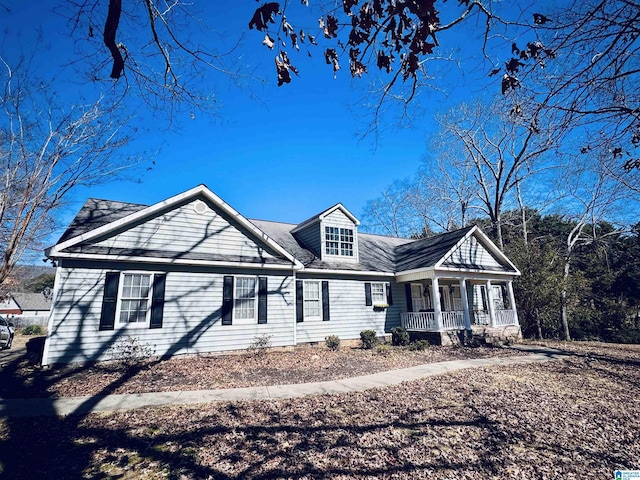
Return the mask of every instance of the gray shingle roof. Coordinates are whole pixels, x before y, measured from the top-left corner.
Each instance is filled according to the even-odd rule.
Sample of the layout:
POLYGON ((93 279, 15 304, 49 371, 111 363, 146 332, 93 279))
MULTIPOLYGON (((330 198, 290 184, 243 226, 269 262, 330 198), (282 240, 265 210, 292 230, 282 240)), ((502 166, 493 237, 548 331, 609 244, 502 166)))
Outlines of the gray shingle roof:
POLYGON ((251 222, 294 256, 307 268, 332 269, 355 271, 377 271, 391 273, 395 272, 395 259, 394 250, 397 246, 413 241, 409 239, 382 236, 363 233, 358 233, 359 243, 359 263, 341 262, 330 262, 322 261, 298 241, 291 232, 297 225, 293 224, 251 219, 251 222))
POLYGON ((14 300, 21 310, 32 310, 45 311, 50 310, 52 302, 42 293, 21 293, 17 292, 15 293, 11 293, 11 296, 14 300))
MULTIPOLYGON (((358 232, 359 263, 345 262, 329 262, 323 261, 301 243, 291 232, 297 225, 293 224, 262 220, 248 220, 291 254, 307 268, 353 271, 375 271, 383 273, 391 273, 432 267, 474 227, 469 227, 428 238, 416 240, 362 233, 358 232)), ((135 204, 90 198, 84 205, 61 237, 58 243, 83 234, 146 208, 146 205, 135 204)), ((114 252, 88 252, 95 246, 79 245, 73 248, 86 253, 116 253, 114 252)), ((185 252, 183 259, 192 258, 191 253, 185 252)), ((119 252, 123 255, 134 252, 119 252)), ((233 260, 227 257, 223 260, 233 260)))
POLYGON ((61 237, 57 243, 60 243, 83 234, 143 209, 148 207, 144 205, 114 201, 89 198, 85 203, 61 237))
POLYGON ((415 269, 432 267, 474 227, 465 228, 445 233, 432 237, 417 240, 396 248, 396 265, 397 271, 406 271, 415 269))

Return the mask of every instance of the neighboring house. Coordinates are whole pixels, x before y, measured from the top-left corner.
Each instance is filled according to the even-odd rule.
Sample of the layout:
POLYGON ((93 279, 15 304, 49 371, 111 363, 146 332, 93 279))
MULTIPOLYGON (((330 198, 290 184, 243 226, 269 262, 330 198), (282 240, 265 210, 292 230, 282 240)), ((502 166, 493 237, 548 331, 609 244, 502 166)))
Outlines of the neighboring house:
POLYGON ((151 206, 89 199, 57 243, 45 253, 58 264, 43 364, 91 361, 109 358, 109 350, 120 337, 133 336, 155 346, 157 355, 218 352, 247 348, 259 335, 270 335, 273 347, 323 341, 331 333, 343 339, 357 339, 362 330, 373 329, 380 335, 401 324, 411 331, 427 333, 445 342, 449 333, 491 327, 520 336, 511 282, 520 272, 476 226, 425 239, 413 240, 359 233, 357 219, 340 203, 297 225, 247 219, 202 185, 151 206))
POLYGON ((0 315, 7 317, 13 317, 17 318, 26 317, 46 317, 49 315, 52 303, 52 299, 43 293, 23 293, 17 292, 13 293, 9 292, 0 300, 0 315))

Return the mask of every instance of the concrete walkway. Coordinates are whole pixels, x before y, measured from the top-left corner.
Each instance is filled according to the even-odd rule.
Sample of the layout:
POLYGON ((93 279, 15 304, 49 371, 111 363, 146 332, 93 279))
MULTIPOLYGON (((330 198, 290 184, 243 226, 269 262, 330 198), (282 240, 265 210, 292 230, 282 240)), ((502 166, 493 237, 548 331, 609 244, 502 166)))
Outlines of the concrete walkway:
POLYGON ((211 390, 158 392, 138 394, 116 394, 112 395, 51 398, 13 399, 0 399, 0 417, 9 417, 82 414, 136 409, 148 407, 174 405, 186 405, 218 401, 263 400, 273 400, 302 397, 311 395, 336 394, 358 392, 374 388, 384 387, 467 368, 503 365, 539 363, 566 357, 569 353, 543 347, 519 345, 514 349, 531 352, 526 356, 517 356, 445 361, 339 380, 297 384, 211 390))

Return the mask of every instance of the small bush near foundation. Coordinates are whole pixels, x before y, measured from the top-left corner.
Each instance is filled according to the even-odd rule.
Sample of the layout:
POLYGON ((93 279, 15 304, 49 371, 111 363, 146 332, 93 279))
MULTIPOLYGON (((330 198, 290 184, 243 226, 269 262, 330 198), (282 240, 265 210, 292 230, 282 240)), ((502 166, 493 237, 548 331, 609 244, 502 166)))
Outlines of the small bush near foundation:
POLYGON ((362 346, 361 344, 362 349, 370 350, 376 345, 377 341, 377 336, 376 331, 372 330, 365 330, 360 333, 361 340, 362 346))
POLYGON ((141 342, 139 338, 127 336, 116 341, 109 349, 109 354, 112 360, 117 362, 122 368, 131 368, 138 365, 143 361, 154 355, 156 350, 156 346, 149 343, 141 342))
POLYGON ((271 346, 271 339, 272 335, 263 334, 261 335, 256 335, 253 340, 251 344, 247 347, 247 351, 255 356, 262 356, 271 346))
POLYGON ((383 356, 387 356, 392 353, 393 349, 391 345, 387 344, 379 344, 375 346, 376 353, 377 353, 383 356))
POLYGON ((32 324, 27 326, 22 329, 22 334, 28 336, 39 335, 43 335, 44 333, 42 326, 36 324, 32 324))
POLYGON ((428 348, 429 348, 430 344, 428 340, 419 340, 414 342, 409 345, 409 350, 414 351, 422 351, 428 348))
POLYGON ((404 327, 395 327, 391 329, 392 341, 392 345, 397 346, 405 346, 410 343, 410 339, 409 334, 404 327))
POLYGON ((330 335, 325 338, 325 342, 327 347, 329 350, 334 351, 338 350, 338 349, 340 345, 340 338, 336 335, 330 335))

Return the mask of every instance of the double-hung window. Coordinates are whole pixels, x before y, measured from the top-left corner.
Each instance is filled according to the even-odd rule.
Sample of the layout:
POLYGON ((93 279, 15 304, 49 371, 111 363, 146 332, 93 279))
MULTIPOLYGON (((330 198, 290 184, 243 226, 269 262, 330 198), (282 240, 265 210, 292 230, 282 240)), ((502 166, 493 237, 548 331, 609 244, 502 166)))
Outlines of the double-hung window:
POLYGON ((353 229, 344 228, 340 228, 340 254, 343 256, 348 256, 352 257, 354 254, 354 250, 353 246, 354 242, 354 238, 353 229))
POLYGON ((350 228, 338 228, 340 227, 325 226, 325 253, 328 255, 343 256, 354 257, 354 230, 350 228))
POLYGON ((371 282, 371 289, 372 301, 373 305, 387 305, 386 285, 385 283, 375 282, 371 282))
POLYGON ((117 328, 162 328, 166 280, 166 273, 133 272, 106 272, 105 277, 102 304, 99 323, 99 330, 113 330, 117 328))
POLYGON ((122 276, 122 288, 120 298, 119 324, 147 324, 150 310, 151 279, 151 275, 139 273, 124 273, 122 276))
POLYGON ((255 277, 236 277, 235 282, 234 307, 234 317, 239 320, 246 319, 252 320, 256 318, 256 306, 257 278, 255 277))
POLYGON ((304 281, 304 319, 318 319, 321 315, 321 298, 320 281, 304 281))
POLYGON ((325 229, 325 250, 327 255, 339 255, 340 239, 340 229, 336 227, 331 227, 327 226, 325 229))

